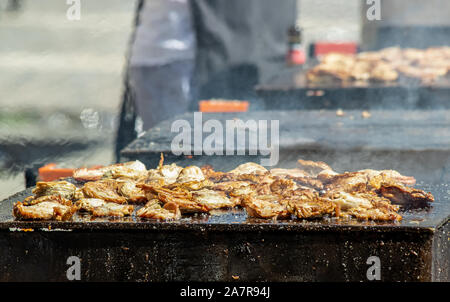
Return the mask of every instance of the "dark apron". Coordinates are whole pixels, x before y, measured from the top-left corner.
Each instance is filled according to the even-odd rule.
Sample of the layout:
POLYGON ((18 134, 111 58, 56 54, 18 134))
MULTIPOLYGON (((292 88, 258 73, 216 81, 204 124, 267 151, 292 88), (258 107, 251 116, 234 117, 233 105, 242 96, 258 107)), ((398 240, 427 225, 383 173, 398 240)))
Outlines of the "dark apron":
MULTIPOLYGON (((191 0, 191 9, 197 42, 196 54, 191 89, 192 98, 190 110, 194 111, 198 110, 198 100, 214 98, 238 99, 255 100, 254 86, 259 82, 263 81, 283 66, 287 43, 287 31, 290 26, 294 25, 297 17, 296 0, 191 0)), ((136 137, 135 125, 136 109, 133 101, 134 93, 130 89, 127 78, 126 88, 119 124, 119 128, 116 149, 116 155, 136 137)), ((167 78, 162 81, 170 81, 170 72, 163 72, 159 66, 159 72, 167 74, 167 78)), ((167 118, 171 113, 160 112, 161 119, 167 118)), ((159 100, 164 103, 171 100, 159 100)), ((172 63, 170 68, 176 70, 172 63)), ((160 121, 154 120, 155 124, 160 121)))
POLYGON ((193 82, 194 100, 214 98, 241 99, 251 99, 255 97, 253 87, 278 67, 284 64, 284 58, 286 54, 287 36, 287 29, 296 23, 296 0, 285 0, 281 1, 265 0, 191 0, 194 27, 197 38, 197 43, 195 71, 193 82))

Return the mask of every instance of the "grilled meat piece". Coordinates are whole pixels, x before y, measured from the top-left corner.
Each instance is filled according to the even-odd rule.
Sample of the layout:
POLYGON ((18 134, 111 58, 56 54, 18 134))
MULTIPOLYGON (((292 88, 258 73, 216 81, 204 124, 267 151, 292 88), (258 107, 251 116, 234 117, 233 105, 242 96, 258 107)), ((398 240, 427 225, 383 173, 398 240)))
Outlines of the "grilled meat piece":
POLYGON ((149 184, 139 184, 138 187, 142 188, 146 192, 148 197, 156 196, 158 200, 165 204, 171 202, 172 202, 178 205, 182 213, 205 212, 209 211, 208 207, 193 200, 193 194, 187 190, 179 188, 172 190, 160 186, 149 184))
POLYGON ((129 162, 121 164, 117 164, 109 166, 104 168, 104 173, 103 178, 112 178, 114 179, 119 178, 125 178, 136 179, 140 178, 146 174, 147 170, 145 166, 142 162, 137 160, 135 161, 129 162))
POLYGON ((206 166, 202 166, 201 169, 205 177, 210 180, 214 182, 223 181, 229 180, 228 179, 229 174, 225 172, 218 171, 214 171, 214 169, 209 165, 204 165, 206 166))
POLYGON ((224 192, 211 190, 207 189, 203 189, 201 190, 192 192, 193 200, 199 204, 203 205, 210 210, 214 209, 229 208, 236 206, 236 200, 229 199, 224 192))
POLYGON ((379 196, 373 192, 357 192, 349 193, 341 191, 336 192, 330 192, 323 196, 339 206, 339 217, 356 217, 356 219, 386 221, 399 221, 402 217, 397 212, 399 208, 395 205, 392 205, 388 199, 379 196))
POLYGON ((135 182, 128 180, 121 180, 116 182, 116 185, 118 194, 126 198, 129 203, 143 203, 147 201, 147 198, 144 191, 141 189, 137 187, 135 182))
POLYGON ((356 192, 367 191, 371 189, 367 187, 370 179, 366 173, 356 172, 346 172, 344 173, 335 175, 323 181, 326 190, 331 191, 356 192))
POLYGON ((166 184, 166 185, 175 183, 179 175, 183 168, 178 166, 174 163, 170 165, 163 165, 157 168, 158 169, 153 169, 149 170, 147 175, 142 182, 149 183, 157 183, 166 184))
POLYGON ((269 219, 277 220, 278 219, 284 219, 289 218, 290 214, 287 209, 287 205, 283 201, 281 197, 277 195, 258 195, 253 194, 244 197, 242 203, 246 210, 249 217, 269 219))
POLYGON ((55 202, 68 206, 72 206, 72 201, 66 198, 56 195, 51 195, 47 196, 39 196, 41 197, 34 196, 30 196, 26 198, 23 202, 24 205, 27 206, 31 205, 35 205, 42 202, 55 202))
POLYGON ((112 202, 105 202, 104 200, 95 198, 85 198, 77 201, 76 205, 77 205, 79 209, 86 211, 91 213, 93 217, 113 216, 117 217, 130 216, 134 210, 134 206, 128 205, 119 204, 112 202))
POLYGON ((108 202, 113 202, 117 203, 122 204, 127 202, 127 198, 118 194, 117 189, 117 182, 112 179, 103 179, 97 181, 85 183, 82 189, 85 197, 90 198, 95 198, 102 199, 108 202))
POLYGON ((237 175, 251 174, 255 174, 262 175, 267 173, 268 171, 267 169, 260 165, 252 162, 247 162, 249 163, 242 164, 227 173, 237 175))
POLYGON ((339 216, 339 206, 331 201, 324 198, 319 197, 319 193, 308 190, 304 190, 296 192, 296 194, 292 196, 287 199, 287 208, 289 212, 297 217, 302 219, 307 218, 311 218, 322 217, 325 215, 330 215, 339 216))
POLYGON ((126 178, 135 179, 142 178, 147 172, 145 165, 141 161, 136 160, 131 162, 123 163, 116 164, 96 169, 89 169, 83 168, 75 170, 73 176, 76 180, 81 181, 94 181, 99 180, 103 178, 126 178))
POLYGON ((181 218, 181 214, 178 204, 170 202, 165 204, 162 208, 157 199, 147 202, 146 206, 138 210, 136 215, 139 217, 144 218, 163 220, 177 220, 181 218))
POLYGON ((290 193, 298 188, 297 184, 293 181, 289 179, 276 179, 271 182, 261 183, 256 185, 255 191, 258 194, 264 195, 275 194, 283 196, 285 195, 289 195, 290 193))
POLYGON ((227 181, 223 182, 219 182, 212 185, 212 189, 227 192, 225 193, 230 193, 236 189, 238 189, 242 187, 246 187, 250 185, 250 182, 244 181, 227 181))
POLYGON ((320 63, 308 71, 306 75, 308 81, 312 83, 329 84, 342 84, 351 81, 368 82, 373 81, 390 82, 398 80, 400 75, 412 78, 416 78, 420 80, 422 84, 427 84, 432 83, 442 77, 447 75, 450 69, 450 60, 448 47, 433 47, 425 50, 417 49, 401 49, 397 47, 391 47, 374 52, 364 52, 354 55, 326 54, 322 59, 320 63))
POLYGON ((334 190, 339 188, 346 192, 359 191, 369 191, 375 189, 379 189, 381 183, 385 182, 406 184, 411 185, 415 184, 416 178, 402 175, 398 172, 393 170, 375 170, 368 169, 355 172, 346 172, 342 174, 337 174, 331 175, 324 173, 319 173, 318 178, 325 184, 325 188, 329 190, 334 190))
POLYGON ((72 200, 77 194, 77 190, 76 186, 66 181, 62 181, 46 182, 41 181, 36 183, 36 187, 32 190, 33 194, 37 197, 54 195, 55 196, 60 196, 66 199, 72 200))
POLYGON ((299 185, 304 187, 313 188, 317 190, 322 190, 324 186, 322 182, 319 179, 311 177, 292 177, 294 178, 290 178, 294 181, 299 185))
POLYGON ((26 220, 55 220, 62 221, 69 220, 77 210, 77 207, 72 205, 71 201, 62 197, 58 196, 43 196, 32 200, 32 201, 27 204, 20 202, 15 203, 13 210, 13 214, 17 219, 26 220))
POLYGON ((177 183, 183 183, 195 181, 201 181, 205 180, 205 176, 204 176, 202 171, 199 167, 193 166, 190 166, 183 168, 180 172, 176 180, 177 183))
POLYGON ((192 181, 180 183, 174 183, 165 187, 169 188, 167 189, 183 189, 191 191, 194 190, 199 190, 204 188, 208 188, 214 186, 214 183, 209 180, 205 179, 201 181, 192 181))
POLYGON ((416 181, 417 180, 413 177, 409 176, 405 176, 394 170, 380 170, 364 169, 366 170, 361 170, 357 172, 364 173, 367 175, 371 178, 378 176, 382 176, 382 177, 395 180, 397 182, 407 185, 415 185, 416 181))
POLYGON ((168 165, 163 165, 159 170, 161 174, 164 178, 165 183, 168 184, 174 183, 177 179, 179 175, 183 169, 184 168, 180 167, 173 163, 174 164, 168 165))
POLYGON ((412 207, 414 208, 426 206, 429 202, 434 202, 434 198, 432 194, 419 189, 404 186, 399 184, 391 183, 382 183, 379 189, 380 194, 390 200, 392 203, 397 204, 407 208, 412 207))

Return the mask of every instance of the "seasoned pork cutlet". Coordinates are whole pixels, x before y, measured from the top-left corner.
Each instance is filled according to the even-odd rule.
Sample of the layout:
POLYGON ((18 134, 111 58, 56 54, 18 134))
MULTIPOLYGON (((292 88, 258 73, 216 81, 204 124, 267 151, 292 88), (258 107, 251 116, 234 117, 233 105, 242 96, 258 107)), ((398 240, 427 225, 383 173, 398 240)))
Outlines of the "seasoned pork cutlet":
POLYGON ((139 217, 144 218, 162 220, 177 220, 181 218, 181 213, 178 205, 174 203, 170 202, 167 203, 163 206, 161 206, 158 200, 151 200, 142 208, 138 210, 136 215, 139 217))
POLYGON ((24 203, 20 202, 15 203, 13 210, 13 214, 17 219, 24 220, 55 220, 62 221, 69 220, 77 210, 77 207, 73 205, 71 201, 62 197, 58 196, 43 196, 31 200, 29 199, 28 205, 24 203))
POLYGON ((120 204, 127 203, 127 198, 119 195, 117 189, 117 182, 112 179, 103 179, 97 181, 85 183, 82 189, 85 197, 88 198, 95 198, 104 200, 108 202, 114 202, 120 204))
POLYGON ((120 217, 127 216, 131 215, 134 209, 133 205, 118 204, 114 202, 107 202, 101 199, 93 198, 85 198, 78 200, 76 204, 79 209, 84 211, 89 212, 95 217, 109 216, 120 217))

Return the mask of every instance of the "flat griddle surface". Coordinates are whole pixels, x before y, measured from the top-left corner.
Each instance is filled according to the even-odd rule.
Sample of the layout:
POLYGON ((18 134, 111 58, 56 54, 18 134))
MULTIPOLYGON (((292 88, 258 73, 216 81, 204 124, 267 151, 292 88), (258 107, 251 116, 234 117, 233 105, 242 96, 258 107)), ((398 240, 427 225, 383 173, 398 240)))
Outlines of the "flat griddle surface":
POLYGON ((181 220, 164 222, 154 220, 142 219, 133 215, 129 217, 119 218, 93 218, 88 214, 75 214, 71 221, 16 221, 12 214, 13 203, 22 200, 26 197, 32 195, 31 188, 16 194, 0 202, 0 229, 20 230, 24 231, 31 230, 55 231, 64 230, 158 230, 241 231, 295 231, 299 232, 306 231, 372 231, 389 232, 393 231, 410 232, 431 232, 448 222, 450 215, 450 188, 447 184, 437 185, 422 185, 415 186, 430 192, 435 196, 435 202, 425 209, 416 209, 400 212, 404 219, 400 222, 387 222, 359 221, 355 219, 347 219, 327 218, 311 220, 287 220, 275 221, 251 218, 247 217, 245 210, 241 209, 223 210, 215 211, 210 214, 197 214, 189 216, 184 216, 181 220))

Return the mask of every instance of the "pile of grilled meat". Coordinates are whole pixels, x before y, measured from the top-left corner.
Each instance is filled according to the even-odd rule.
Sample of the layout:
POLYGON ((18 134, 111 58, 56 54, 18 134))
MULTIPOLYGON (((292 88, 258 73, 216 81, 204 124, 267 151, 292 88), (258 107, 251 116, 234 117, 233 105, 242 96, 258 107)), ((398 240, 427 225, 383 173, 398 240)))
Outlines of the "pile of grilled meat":
POLYGON ((429 48, 424 50, 411 48, 403 49, 396 47, 390 47, 378 51, 364 52, 355 55, 332 53, 326 55, 321 58, 320 63, 308 71, 306 76, 309 83, 318 84, 352 83, 357 82, 361 83, 376 82, 390 82, 397 81, 400 75, 407 78, 419 79, 422 84, 430 84, 436 81, 436 80, 449 74, 450 68, 450 47, 437 47, 429 48))
POLYGON ((74 172, 74 179, 78 181, 78 186, 66 181, 38 182, 33 191, 34 196, 27 197, 24 201, 15 203, 13 212, 16 219, 39 220, 69 220, 77 211, 91 213, 92 217, 111 216, 120 217, 134 215, 141 218, 163 220, 176 220, 188 213, 208 213, 213 210, 240 207, 245 209, 249 217, 265 219, 306 219, 326 217, 353 218, 362 220, 397 221, 403 219, 398 212, 401 207, 422 207, 435 200, 431 194, 412 187, 416 180, 392 170, 363 170, 355 172, 336 173, 326 163, 298 160, 298 167, 293 169, 274 168, 270 170, 251 162, 243 164, 228 172, 214 171, 209 165, 201 168, 196 166, 180 167, 175 164, 165 165, 162 158, 157 168, 149 170, 139 161, 113 165, 94 170, 79 169, 74 172))

